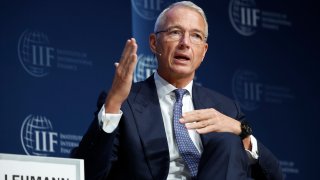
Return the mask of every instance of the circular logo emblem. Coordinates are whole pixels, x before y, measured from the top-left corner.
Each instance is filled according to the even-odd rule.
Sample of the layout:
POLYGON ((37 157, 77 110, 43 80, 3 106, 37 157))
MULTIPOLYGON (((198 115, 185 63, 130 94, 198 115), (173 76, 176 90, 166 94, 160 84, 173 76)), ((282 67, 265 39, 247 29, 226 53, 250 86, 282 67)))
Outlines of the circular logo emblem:
POLYGON ((46 132, 48 131, 52 131, 53 129, 50 120, 43 116, 38 116, 34 115, 30 114, 32 115, 27 116, 24 121, 21 128, 21 134, 20 132, 21 137, 21 141, 23 148, 28 155, 34 155, 47 156, 46 150, 47 148, 45 147, 47 143, 45 143, 46 141, 46 132))
POLYGON ((255 21, 254 16, 256 15, 252 14, 252 9, 256 8, 256 4, 254 0, 230 0, 229 7, 229 17, 232 25, 238 33, 245 36, 249 36, 253 35, 256 31, 256 27, 254 25, 255 21))
POLYGON ((31 75, 35 77, 41 77, 45 76, 50 73, 49 72, 51 64, 50 59, 52 58, 49 53, 51 53, 51 52, 53 48, 48 47, 49 43, 49 39, 47 35, 41 32, 27 30, 22 33, 22 34, 19 39, 18 46, 18 56, 21 63, 24 69, 31 75))
POLYGON ((133 8, 138 15, 144 19, 149 20, 155 20, 163 8, 168 6, 174 2, 176 1, 165 0, 167 1, 161 0, 131 0, 131 3, 133 8))
POLYGON ((232 82, 232 88, 233 94, 235 98, 240 104, 241 107, 246 110, 251 111, 257 109, 259 106, 259 102, 261 99, 262 90, 261 89, 261 83, 258 82, 258 78, 259 78, 257 74, 253 72, 244 70, 239 70, 234 74, 232 82))
POLYGON ((137 82, 142 81, 149 77, 152 73, 156 71, 157 67, 157 62, 156 58, 152 55, 148 55, 140 54, 138 57, 138 62, 135 70, 134 77, 134 81, 137 82))

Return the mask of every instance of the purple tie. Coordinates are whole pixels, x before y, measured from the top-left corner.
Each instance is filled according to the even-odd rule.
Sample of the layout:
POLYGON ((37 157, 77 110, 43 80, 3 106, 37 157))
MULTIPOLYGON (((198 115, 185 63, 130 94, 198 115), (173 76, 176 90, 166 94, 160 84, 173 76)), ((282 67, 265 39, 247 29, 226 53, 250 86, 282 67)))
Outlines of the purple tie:
POLYGON ((188 133, 188 131, 184 124, 181 124, 179 121, 182 115, 182 105, 183 107, 182 101, 184 94, 188 91, 185 89, 177 89, 175 90, 174 90, 176 97, 176 102, 174 103, 173 116, 173 123, 175 136, 179 151, 181 155, 188 167, 190 171, 192 177, 195 178, 197 175, 198 170, 198 166, 200 159, 200 154, 198 150, 197 150, 188 133))

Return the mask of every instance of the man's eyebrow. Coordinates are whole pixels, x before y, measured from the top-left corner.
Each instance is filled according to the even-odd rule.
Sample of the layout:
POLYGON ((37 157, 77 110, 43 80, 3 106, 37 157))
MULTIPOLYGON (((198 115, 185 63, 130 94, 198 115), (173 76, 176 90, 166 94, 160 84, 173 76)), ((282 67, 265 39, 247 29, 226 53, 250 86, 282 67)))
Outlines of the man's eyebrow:
POLYGON ((173 29, 175 28, 180 29, 184 29, 180 26, 178 25, 175 25, 167 27, 167 29, 173 29))
MULTIPOLYGON (((184 28, 179 25, 172 25, 174 26, 170 26, 166 29, 171 29, 178 28, 176 29, 186 30, 184 28)), ((193 32, 198 32, 204 34, 204 32, 198 29, 194 28, 194 29, 189 30, 193 32)))

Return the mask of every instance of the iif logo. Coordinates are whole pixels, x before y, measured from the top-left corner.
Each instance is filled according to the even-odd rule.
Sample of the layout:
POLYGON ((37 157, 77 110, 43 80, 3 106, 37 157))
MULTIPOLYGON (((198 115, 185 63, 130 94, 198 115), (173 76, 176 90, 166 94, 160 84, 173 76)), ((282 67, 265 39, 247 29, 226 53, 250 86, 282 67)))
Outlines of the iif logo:
POLYGON ((240 104, 243 109, 251 111, 256 109, 263 100, 264 89, 264 85, 259 81, 259 78, 257 74, 253 72, 245 70, 239 70, 234 74, 233 78, 232 85, 233 94, 235 98, 240 104))
POLYGON ((257 22, 259 18, 258 12, 259 14, 260 10, 256 9, 254 9, 245 7, 241 7, 241 24, 243 25, 257 27, 257 22))
POLYGON ((144 19, 149 20, 155 20, 158 15, 162 9, 175 1, 171 0, 165 0, 167 1, 161 0, 131 0, 131 4, 133 8, 138 15, 144 19))
POLYGON ((26 154, 30 155, 47 156, 56 153, 56 149, 58 144, 58 133, 53 131, 53 128, 51 123, 50 120, 43 116, 30 114, 30 115, 26 117, 22 125, 21 130, 21 142, 26 154))
POLYGON ((53 62, 55 55, 54 56, 55 50, 52 46, 51 48, 50 44, 49 39, 47 35, 41 32, 35 31, 25 30, 22 34, 19 39, 18 48, 18 53, 19 59, 24 69, 31 75, 35 77, 42 77, 48 75, 53 62))
POLYGON ((138 58, 138 62, 134 73, 134 82, 137 82, 142 81, 149 77, 151 75, 156 71, 158 65, 157 62, 156 58, 152 55, 149 55, 139 54, 138 58))
POLYGON ((231 23, 238 33, 245 36, 250 36, 254 34, 259 23, 260 17, 260 10, 258 9, 254 0, 231 0, 229 6, 229 16, 231 23))

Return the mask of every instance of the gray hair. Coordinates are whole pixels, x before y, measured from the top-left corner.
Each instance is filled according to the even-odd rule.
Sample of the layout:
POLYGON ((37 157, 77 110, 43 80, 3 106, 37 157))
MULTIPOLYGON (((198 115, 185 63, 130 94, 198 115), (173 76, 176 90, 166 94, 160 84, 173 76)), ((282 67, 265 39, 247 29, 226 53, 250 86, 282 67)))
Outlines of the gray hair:
POLYGON ((192 2, 190 1, 181 1, 172 4, 161 12, 157 18, 156 23, 155 21, 154 32, 160 31, 159 30, 159 28, 163 25, 165 18, 165 14, 171 9, 177 6, 180 6, 189 8, 196 11, 197 12, 203 17, 205 24, 205 36, 207 39, 208 35, 208 25, 206 16, 202 8, 201 8, 192 2))

